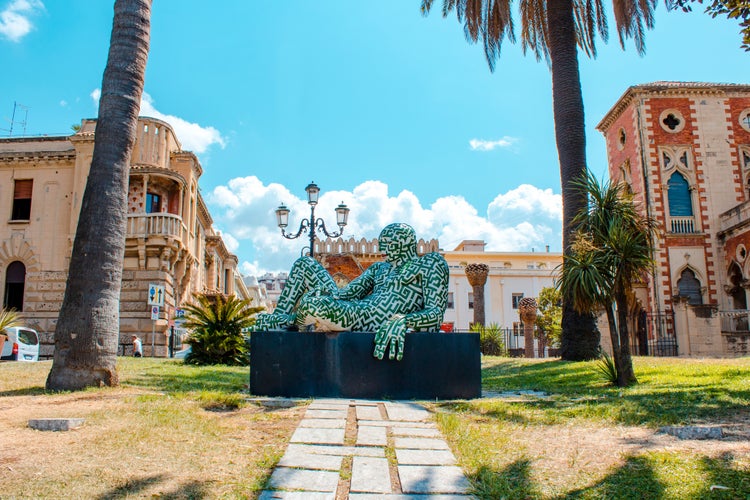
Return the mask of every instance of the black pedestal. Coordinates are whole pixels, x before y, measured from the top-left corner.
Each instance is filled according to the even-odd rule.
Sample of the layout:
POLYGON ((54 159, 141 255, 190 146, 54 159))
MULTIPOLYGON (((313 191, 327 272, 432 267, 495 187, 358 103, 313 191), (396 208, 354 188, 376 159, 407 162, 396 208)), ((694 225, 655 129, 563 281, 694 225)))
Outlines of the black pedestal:
POLYGON ((250 388, 253 395, 293 397, 336 397, 374 399, 467 399, 481 397, 481 365, 478 333, 407 333, 402 361, 380 360, 373 357, 374 333, 346 332, 332 334, 270 331, 251 333, 250 372, 250 388))

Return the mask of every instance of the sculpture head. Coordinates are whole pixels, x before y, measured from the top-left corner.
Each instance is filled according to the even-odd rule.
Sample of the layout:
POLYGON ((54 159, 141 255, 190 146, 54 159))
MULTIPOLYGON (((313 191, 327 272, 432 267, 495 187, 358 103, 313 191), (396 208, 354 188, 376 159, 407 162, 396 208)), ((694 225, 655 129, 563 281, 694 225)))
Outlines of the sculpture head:
POLYGON ((393 265, 399 265, 406 261, 413 259, 417 256, 417 243, 415 231, 411 226, 403 223, 394 223, 385 227, 381 232, 379 238, 379 250, 386 253, 386 260, 393 265))

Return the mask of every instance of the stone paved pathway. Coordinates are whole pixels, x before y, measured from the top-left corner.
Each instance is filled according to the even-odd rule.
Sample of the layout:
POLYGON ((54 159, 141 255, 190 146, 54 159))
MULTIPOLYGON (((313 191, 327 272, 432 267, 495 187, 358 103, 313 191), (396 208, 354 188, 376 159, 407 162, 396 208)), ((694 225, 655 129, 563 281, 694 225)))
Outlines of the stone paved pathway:
POLYGON ((279 499, 292 500, 335 500, 339 499, 366 500, 380 498, 403 499, 471 499, 467 492, 470 486, 447 444, 430 418, 430 413, 417 403, 336 399, 317 399, 309 406, 286 451, 271 476, 267 490, 260 495, 261 500, 279 499))

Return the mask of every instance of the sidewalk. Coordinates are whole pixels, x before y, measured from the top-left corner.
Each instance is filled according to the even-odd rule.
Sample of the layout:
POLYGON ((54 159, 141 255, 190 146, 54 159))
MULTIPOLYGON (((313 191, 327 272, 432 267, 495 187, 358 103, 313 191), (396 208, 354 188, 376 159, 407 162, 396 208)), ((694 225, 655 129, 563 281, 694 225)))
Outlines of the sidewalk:
POLYGON ((405 402, 371 401, 339 399, 319 399, 312 402, 271 477, 266 491, 259 496, 261 500, 279 499, 294 500, 331 500, 338 499, 366 500, 378 498, 407 499, 469 499, 469 484, 448 446, 433 423, 428 421, 431 414, 418 404, 405 402))

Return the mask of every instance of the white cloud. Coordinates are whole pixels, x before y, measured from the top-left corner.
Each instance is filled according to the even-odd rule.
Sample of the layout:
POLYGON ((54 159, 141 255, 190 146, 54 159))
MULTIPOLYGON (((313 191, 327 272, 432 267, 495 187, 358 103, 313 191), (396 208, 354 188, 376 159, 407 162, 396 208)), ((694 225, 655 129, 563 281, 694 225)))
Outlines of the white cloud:
MULTIPOLYGON (((419 238, 429 239, 437 238, 443 250, 453 250, 463 239, 483 239, 487 244, 486 251, 529 251, 533 248, 541 250, 546 244, 559 251, 561 244, 561 197, 550 189, 541 189, 528 185, 522 185, 505 193, 500 193, 481 213, 461 196, 449 196, 438 199, 428 207, 424 207, 416 195, 406 190, 391 195, 385 183, 373 180, 362 183, 350 191, 323 191, 315 213, 334 227, 328 227, 329 232, 336 229, 334 208, 343 201, 351 210, 344 237, 375 238, 386 224, 402 221, 413 226, 419 238)), ((288 271, 291 264, 308 244, 307 232, 294 241, 283 238, 276 224, 275 209, 282 202, 291 210, 289 232, 296 233, 302 218, 309 218, 310 208, 306 201, 294 195, 284 186, 274 183, 266 185, 255 176, 231 179, 227 185, 219 186, 206 196, 217 225, 239 243, 238 254, 243 272, 254 275, 269 271, 288 271)))
POLYGON ((44 10, 44 6, 42 2, 38 0, 14 0, 7 5, 4 10, 0 12, 0 35, 13 42, 20 42, 23 37, 30 33, 34 27, 29 18, 44 10))
POLYGON ((471 139, 469 143, 471 150, 487 151, 491 151, 497 148, 507 148, 513 146, 519 139, 507 136, 506 136, 500 139, 492 141, 477 139, 471 139))
MULTIPOLYGON (((158 119, 169 123, 173 129, 184 150, 192 151, 198 154, 203 153, 213 144, 217 144, 224 149, 226 144, 225 140, 217 129, 211 126, 203 127, 196 123, 192 123, 182 118, 160 112, 155 108, 153 99, 148 93, 144 92, 142 96, 141 105, 139 115, 158 119)), ((100 89, 94 89, 90 95, 98 107, 101 91, 100 89)))

